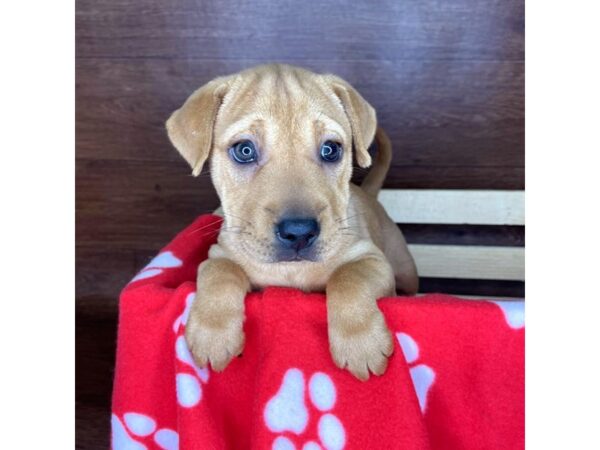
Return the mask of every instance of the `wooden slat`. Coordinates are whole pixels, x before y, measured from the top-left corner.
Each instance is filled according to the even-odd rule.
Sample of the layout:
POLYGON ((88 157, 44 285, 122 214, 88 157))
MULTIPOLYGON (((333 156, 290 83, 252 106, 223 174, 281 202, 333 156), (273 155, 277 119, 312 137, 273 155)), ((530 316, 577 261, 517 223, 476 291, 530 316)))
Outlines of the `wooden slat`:
POLYGON ((444 224, 406 224, 404 223, 399 226, 407 242, 411 244, 460 245, 467 245, 521 247, 525 246, 525 227, 513 225, 470 225, 454 224, 450 225, 444 224))
POLYGON ((525 195, 523 191, 438 190, 390 190, 380 191, 379 199, 392 219, 398 223, 418 223, 500 225, 525 225, 524 208, 525 195))
MULTIPOLYGON (((240 0, 181 0, 174 2, 159 0, 113 0, 109 1, 77 0, 76 5, 77 54, 79 58, 100 57, 161 58, 183 57, 204 58, 225 57, 235 60, 255 58, 273 62, 291 54, 304 59, 338 60, 389 59, 402 61, 411 60, 522 60, 524 56, 523 42, 524 38, 523 0, 454 0, 450 2, 439 0, 407 0, 400 2, 385 0, 331 0, 319 3, 286 1, 274 3, 269 0, 244 1, 240 0)), ((467 88, 478 89, 477 85, 466 84, 467 88)))
MULTIPOLYGON (((465 61, 451 60, 442 62, 370 61, 300 61, 286 60, 320 72, 329 71, 348 79, 376 109, 378 120, 389 135, 394 145, 394 155, 386 186, 393 187, 443 188, 449 186, 467 188, 522 189, 524 157, 523 63, 516 61, 465 61), (464 87, 475 82, 480 87, 476 90, 464 87), (461 101, 451 100, 460 95, 461 101)), ((123 159, 177 161, 182 159, 168 141, 164 123, 172 111, 180 106, 191 92, 218 75, 235 72, 262 61, 218 60, 190 60, 86 59, 77 61, 77 120, 76 124, 77 156, 83 158, 123 159)))
MULTIPOLYGON (((482 295, 458 294, 452 294, 452 296, 462 298, 460 299, 475 300, 501 301, 504 302, 521 302, 525 300, 522 298, 507 297, 491 296, 482 295)), ((427 293, 419 293, 415 296, 420 297, 428 295, 427 293)))
POLYGON ((524 281, 525 277, 524 260, 524 248, 516 247, 455 246, 451 245, 426 245, 412 244, 409 248, 415 260, 419 275, 425 277, 457 278, 474 279, 505 280, 517 280, 524 281))
POLYGON ((159 249, 199 215, 213 211, 220 203, 208 176, 192 177, 188 167, 183 160, 177 162, 89 160, 76 160, 76 239, 78 244, 94 247, 98 250, 110 248, 115 249, 159 249))
POLYGON ((521 281, 505 280, 462 279, 458 278, 444 278, 420 277, 419 282, 419 292, 424 293, 441 293, 453 295, 463 295, 463 294, 482 297, 492 296, 512 298, 525 298, 525 282, 521 281))
MULTIPOLYGON (((470 189, 523 190, 525 186, 524 178, 525 174, 524 167, 514 166, 441 166, 393 165, 387 175, 384 187, 389 188, 414 189, 470 189)), ((356 184, 360 184, 363 176, 358 174, 352 178, 356 184)), ((403 157, 398 155, 399 160, 403 157)))
POLYGON ((457 297, 470 300, 489 300, 493 301, 512 302, 521 302, 525 300, 522 298, 503 297, 491 296, 476 296, 472 295, 454 294, 457 297))

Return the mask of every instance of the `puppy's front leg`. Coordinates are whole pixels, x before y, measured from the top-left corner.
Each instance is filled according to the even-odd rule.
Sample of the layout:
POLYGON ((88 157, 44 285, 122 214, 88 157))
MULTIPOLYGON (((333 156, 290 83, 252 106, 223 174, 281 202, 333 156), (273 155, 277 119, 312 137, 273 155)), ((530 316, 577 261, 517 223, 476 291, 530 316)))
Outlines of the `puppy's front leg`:
POLYGON ((369 371, 377 375, 383 374, 387 366, 387 357, 393 353, 393 342, 391 334, 387 327, 383 316, 376 303, 377 298, 395 294, 395 284, 393 270, 383 255, 371 254, 362 259, 343 265, 334 272, 327 285, 327 307, 330 350, 334 361, 338 367, 348 369, 354 376, 364 381, 369 378, 369 371))
POLYGON ((225 258, 216 258, 204 261, 198 268, 196 298, 191 308, 185 331, 185 337, 197 365, 203 367, 210 363, 214 371, 222 371, 234 357, 242 353, 244 342, 243 324, 244 318, 244 301, 246 293, 250 290, 250 284, 247 276, 240 266, 225 258))

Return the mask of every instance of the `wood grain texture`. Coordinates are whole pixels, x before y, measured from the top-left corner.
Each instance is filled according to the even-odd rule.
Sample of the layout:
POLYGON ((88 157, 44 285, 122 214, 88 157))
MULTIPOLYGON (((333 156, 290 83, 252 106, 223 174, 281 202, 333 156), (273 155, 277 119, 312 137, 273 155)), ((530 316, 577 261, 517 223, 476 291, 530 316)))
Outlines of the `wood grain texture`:
POLYGON ((391 218, 398 223, 451 224, 494 225, 525 225, 525 191, 475 190, 406 190, 384 189, 379 192, 378 200, 384 207, 391 218))
POLYGON ((76 315, 76 449, 109 449, 110 435, 110 409, 116 347, 117 314, 115 310, 112 314, 100 317, 94 314, 90 315, 78 308, 76 315))
POLYGON ((188 175, 187 166, 182 162, 92 160, 78 161, 76 168, 76 239, 78 244, 93 245, 100 249, 104 248, 137 249, 160 248, 199 214, 212 211, 218 207, 219 203, 209 178, 205 176, 195 178, 188 175))
POLYGON ((407 242, 413 244, 435 244, 458 245, 487 245, 521 247, 525 247, 525 227, 521 226, 497 226, 475 225, 450 225, 428 224, 402 224, 399 227, 403 233, 407 242))
POLYGON ((77 263, 76 276, 79 281, 76 287, 77 304, 88 316, 100 318, 109 317, 116 312, 116 306, 120 292, 139 270, 143 267, 158 253, 158 249, 149 249, 99 248, 95 245, 77 244, 76 249, 76 257, 77 263))
POLYGON ((502 297, 518 299, 524 299, 525 295, 525 283, 520 281, 500 280, 484 280, 462 279, 455 279, 428 277, 421 277, 419 289, 421 293, 443 293, 455 295, 460 295, 469 294, 483 298, 490 296, 502 297))
POLYGON ((239 0, 181 0, 176 2, 117 0, 99 2, 92 0, 77 0, 77 57, 173 58, 177 57, 278 60, 292 55, 299 59, 379 60, 384 59, 523 60, 524 5, 522 1, 508 0, 456 0, 449 2, 434 0, 360 0, 349 2, 344 0, 304 1, 282 0, 275 4, 268 0, 247 1, 239 0))
MULTIPOLYGON (((401 169, 405 173, 414 168, 466 168, 475 173, 478 168, 493 168, 500 174, 512 168, 522 168, 524 163, 523 146, 523 63, 511 61, 389 61, 323 62, 307 61, 302 64, 321 72, 334 72, 350 81, 376 108, 380 122, 391 137, 395 147, 392 174, 401 169)), ((179 107, 194 90, 216 76, 235 72, 251 65, 240 61, 156 60, 93 60, 78 60, 77 67, 77 153, 79 158, 155 160, 179 161, 179 156, 168 141, 163 124, 172 111, 179 107)), ((426 171, 421 171, 422 187, 428 187, 433 176, 428 177, 426 171)), ((468 181, 469 170, 462 170, 468 181)))
POLYGON ((525 281, 525 249, 521 247, 471 246, 416 244, 409 244, 408 247, 414 259, 420 277, 429 277, 463 279, 502 280, 525 281))
MULTIPOLYGON (((76 450, 106 450, 110 448, 110 404, 97 405, 89 404, 85 402, 76 402, 76 427, 75 432, 76 444, 75 446, 76 450)), ((100 391, 106 396, 110 396, 110 390, 105 391, 100 391)))

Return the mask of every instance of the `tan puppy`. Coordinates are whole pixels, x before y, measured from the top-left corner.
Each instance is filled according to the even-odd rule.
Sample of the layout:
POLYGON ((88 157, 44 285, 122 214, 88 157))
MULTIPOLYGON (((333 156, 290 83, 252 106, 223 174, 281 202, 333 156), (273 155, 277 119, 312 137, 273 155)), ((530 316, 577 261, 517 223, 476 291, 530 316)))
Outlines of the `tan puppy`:
POLYGON ((326 291, 330 348, 335 363, 362 380, 368 379, 370 373, 383 374, 393 347, 392 338, 376 302, 379 297, 394 295, 397 288, 409 294, 416 293, 418 285, 416 269, 402 234, 376 199, 391 160, 390 143, 383 131, 377 128, 375 111, 349 84, 336 76, 316 74, 300 68, 284 65, 265 65, 211 81, 192 94, 181 108, 174 112, 166 124, 171 142, 192 167, 194 175, 198 175, 209 156, 212 179, 222 203, 224 223, 216 244, 210 249, 209 258, 198 267, 196 300, 193 304, 186 328, 186 339, 197 364, 220 371, 243 350, 244 297, 251 289, 274 285, 295 287, 308 291, 326 291), (361 168, 372 165, 368 148, 377 133, 378 151, 376 162, 360 188, 350 183, 353 154, 361 168))

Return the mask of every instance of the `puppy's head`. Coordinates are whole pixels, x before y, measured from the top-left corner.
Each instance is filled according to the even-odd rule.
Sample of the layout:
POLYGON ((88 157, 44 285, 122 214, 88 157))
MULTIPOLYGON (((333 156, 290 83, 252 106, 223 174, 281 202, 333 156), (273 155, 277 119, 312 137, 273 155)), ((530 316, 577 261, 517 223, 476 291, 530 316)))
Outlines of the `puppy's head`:
POLYGON ((320 75, 295 67, 283 65, 259 66, 234 75, 215 79, 194 92, 180 109, 176 110, 167 121, 167 130, 172 143, 191 166, 195 176, 200 173, 206 161, 210 161, 212 179, 221 201, 226 220, 219 240, 259 262, 324 261, 339 252, 353 234, 347 223, 353 153, 360 167, 367 167, 372 163, 367 148, 373 139, 376 128, 375 110, 347 83, 334 75, 320 75))

